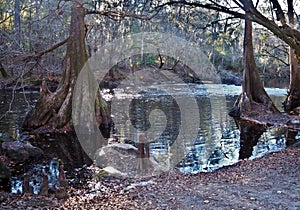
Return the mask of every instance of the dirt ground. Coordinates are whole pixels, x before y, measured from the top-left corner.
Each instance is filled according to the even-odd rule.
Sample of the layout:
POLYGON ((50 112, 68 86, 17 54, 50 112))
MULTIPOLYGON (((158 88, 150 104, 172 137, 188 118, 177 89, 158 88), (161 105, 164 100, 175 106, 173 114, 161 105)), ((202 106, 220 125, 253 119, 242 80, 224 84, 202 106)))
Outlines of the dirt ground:
POLYGON ((99 182, 91 182, 89 186, 81 189, 70 188, 68 191, 68 198, 64 199, 58 199, 51 195, 47 197, 30 195, 15 195, 2 193, 0 197, 2 201, 0 205, 0 209, 300 209, 300 148, 289 148, 281 151, 269 154, 261 158, 253 160, 243 160, 232 166, 226 167, 211 173, 200 173, 192 175, 186 175, 174 170, 159 176, 148 178, 143 180, 131 179, 124 179, 108 177, 104 178, 99 182))

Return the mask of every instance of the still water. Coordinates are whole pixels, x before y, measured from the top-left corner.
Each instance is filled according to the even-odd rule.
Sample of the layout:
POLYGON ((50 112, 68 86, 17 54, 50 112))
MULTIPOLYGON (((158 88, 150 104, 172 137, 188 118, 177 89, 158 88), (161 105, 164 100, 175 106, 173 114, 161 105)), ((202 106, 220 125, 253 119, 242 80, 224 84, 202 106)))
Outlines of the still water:
MULTIPOLYGON (((172 164, 185 173, 209 172, 224 166, 231 165, 238 162, 240 155, 240 132, 234 120, 227 114, 241 91, 241 87, 232 85, 198 84, 171 84, 165 85, 155 84, 147 89, 136 91, 135 87, 118 88, 114 90, 114 94, 105 94, 106 98, 110 101, 112 108, 112 113, 114 124, 111 134, 120 141, 130 140, 138 143, 141 132, 146 134, 151 156, 155 158, 160 164, 172 164)), ((9 138, 18 139, 22 134, 20 127, 29 106, 34 106, 38 97, 38 91, 28 92, 17 91, 13 94, 9 91, 1 91, 0 100, 0 140, 3 141, 9 138)), ((40 140, 36 140, 42 149, 45 144, 47 148, 55 148, 48 155, 48 162, 38 168, 50 168, 54 158, 63 158, 72 166, 65 166, 70 170, 80 166, 78 160, 83 164, 88 162, 86 156, 81 153, 73 152, 79 148, 78 141, 71 139, 68 144, 66 136, 45 136, 40 140), (58 143, 63 141, 65 145, 53 146, 53 142, 58 143), (73 151, 66 152, 69 147, 73 151), (56 153, 61 149, 63 153, 56 153)), ((278 128, 267 128, 251 148, 242 148, 250 151, 249 159, 260 157, 270 152, 280 150, 286 146, 286 130, 278 128)), ((286 93, 286 89, 274 88, 266 88, 268 93, 279 109, 286 93)), ((17 179, 13 179, 16 191, 17 186, 22 184, 17 179)), ((56 172, 57 168, 52 167, 51 173, 57 176, 56 172)), ((300 138, 298 133, 295 138, 300 138)))
MULTIPOLYGON (((224 166, 231 165, 238 162, 240 155, 240 132, 233 118, 229 117, 228 113, 238 95, 241 93, 241 86, 227 85, 206 84, 198 85, 175 84, 161 85, 157 84, 142 91, 136 89, 136 87, 130 87, 119 89, 115 89, 113 97, 111 98, 112 110, 115 126, 115 135, 122 141, 129 139, 139 142, 139 137, 140 133, 145 133, 148 139, 150 151, 150 155, 163 165, 173 164, 165 162, 171 157, 176 157, 178 161, 177 168, 181 171, 185 173, 210 172, 224 166), (197 105, 193 105, 193 99, 197 105), (172 148, 175 143, 177 145, 172 148)), ((243 147, 243 149, 250 150, 251 154, 247 158, 251 159, 262 156, 266 153, 279 150, 285 147, 285 130, 277 128, 269 128, 262 134, 257 143, 253 148, 247 148, 243 147)), ((267 88, 267 91, 277 106, 280 107, 286 93, 286 89, 272 88, 267 88)))

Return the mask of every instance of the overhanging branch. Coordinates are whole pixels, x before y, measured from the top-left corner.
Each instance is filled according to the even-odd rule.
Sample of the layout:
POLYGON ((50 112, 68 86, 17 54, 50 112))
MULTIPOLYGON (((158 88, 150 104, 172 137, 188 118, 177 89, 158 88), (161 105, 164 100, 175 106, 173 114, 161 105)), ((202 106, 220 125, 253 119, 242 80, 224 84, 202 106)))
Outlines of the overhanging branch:
POLYGON ((246 18, 245 14, 234 11, 227 7, 223 6, 219 4, 205 4, 197 2, 178 1, 170 1, 156 7, 156 9, 158 9, 162 8, 166 6, 181 5, 185 5, 195 7, 199 7, 203 8, 217 11, 222 12, 227 14, 232 15, 237 18, 245 19, 246 18))
POLYGON ((149 20, 151 19, 158 14, 159 11, 158 11, 152 15, 151 16, 141 15, 136 14, 125 11, 117 10, 105 10, 101 11, 93 10, 88 10, 87 9, 86 14, 94 14, 98 15, 105 16, 113 20, 118 21, 122 20, 127 17, 129 17, 144 20, 149 20))
POLYGON ((180 5, 184 5, 203 8, 217 11, 232 15, 237 18, 243 19, 247 19, 251 21, 255 22, 263 26, 269 30, 275 35, 277 36, 295 50, 296 55, 297 53, 298 60, 300 60, 300 32, 292 28, 287 24, 286 25, 284 15, 282 18, 283 13, 279 4, 277 0, 269 0, 273 3, 273 7, 277 9, 278 14, 282 24, 282 27, 278 26, 274 21, 270 20, 257 10, 253 4, 252 0, 233 0, 237 5, 247 13, 247 15, 233 10, 220 4, 213 1, 212 0, 210 4, 206 3, 207 4, 196 2, 190 2, 183 0, 179 1, 170 1, 162 4, 156 7, 156 9, 160 9, 166 6, 180 5))

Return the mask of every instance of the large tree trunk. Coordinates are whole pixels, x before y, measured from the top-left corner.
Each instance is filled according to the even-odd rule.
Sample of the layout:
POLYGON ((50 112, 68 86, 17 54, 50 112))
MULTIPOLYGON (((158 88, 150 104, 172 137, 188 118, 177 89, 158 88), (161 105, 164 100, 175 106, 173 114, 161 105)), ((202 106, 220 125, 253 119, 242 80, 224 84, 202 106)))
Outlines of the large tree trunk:
MULTIPOLYGON (((289 92, 287 97, 284 103, 284 108, 286 112, 290 112, 294 109, 300 106, 300 74, 298 66, 298 61, 295 53, 293 49, 290 47, 289 59, 290 63, 290 77, 289 92)), ((288 4, 288 14, 289 22, 291 27, 294 28, 295 21, 294 19, 294 15, 293 0, 287 0, 288 4)))
POLYGON ((241 117, 241 115, 248 115, 254 111, 262 110, 273 113, 278 111, 270 98, 266 92, 259 76, 259 73, 255 63, 253 47, 252 38, 252 22, 248 20, 245 20, 244 48, 244 68, 242 89, 242 93, 236 101, 234 106, 228 115, 235 117, 241 117), (263 109, 260 108, 263 107, 263 109))
MULTIPOLYGON (((36 107, 29 112, 26 117, 23 124, 23 129, 35 129, 39 128, 56 129, 62 128, 70 124, 72 112, 72 97, 76 80, 82 68, 88 59, 85 40, 85 28, 84 17, 86 13, 86 10, 77 0, 72 7, 71 14, 70 36, 67 43, 66 61, 61 81, 56 91, 52 92, 49 90, 45 81, 43 81, 40 91, 40 98, 36 105, 36 107)), ((101 112, 98 112, 98 117, 107 117, 105 106, 103 106, 101 112)), ((97 120, 103 123, 103 120, 97 120)))

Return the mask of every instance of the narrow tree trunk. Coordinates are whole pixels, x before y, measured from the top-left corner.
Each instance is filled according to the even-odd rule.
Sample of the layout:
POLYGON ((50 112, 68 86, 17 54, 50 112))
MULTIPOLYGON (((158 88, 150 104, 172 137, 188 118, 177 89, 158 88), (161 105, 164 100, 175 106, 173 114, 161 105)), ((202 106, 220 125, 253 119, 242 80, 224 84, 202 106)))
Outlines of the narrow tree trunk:
POLYGON ((255 63, 253 46, 252 39, 252 22, 248 20, 245 20, 244 48, 244 68, 242 88, 242 94, 238 98, 235 103, 234 107, 232 109, 229 113, 229 115, 235 117, 239 117, 243 114, 247 115, 248 114, 258 108, 259 105, 265 106, 263 110, 273 112, 278 112, 278 111, 268 95, 265 90, 262 82, 260 78, 258 70, 255 63))
MULTIPOLYGON (((50 92, 45 81, 43 81, 40 93, 40 98, 36 105, 36 107, 29 112, 26 117, 23 124, 23 129, 31 129, 44 128, 53 129, 51 128, 59 129, 70 124, 71 119, 72 109, 72 99, 75 83, 80 71, 88 59, 85 40, 85 28, 84 17, 86 13, 86 9, 78 2, 72 6, 71 15, 70 36, 67 43, 66 61, 60 83, 56 91, 54 92, 50 92)), ((107 117, 106 107, 104 105, 101 110, 96 111, 99 118, 107 117)), ((108 122, 100 119, 96 122, 108 122)))
MULTIPOLYGON (((298 66, 298 61, 295 53, 293 49, 290 47, 289 55, 290 67, 290 77, 289 92, 287 97, 284 103, 284 108, 286 112, 290 112, 294 109, 300 106, 300 74, 298 66)), ((294 16, 293 0, 287 0, 288 4, 288 15, 290 26, 293 27, 295 23, 294 16)))
POLYGON ((15 38, 17 46, 17 48, 20 48, 21 46, 21 20, 20 15, 21 11, 20 6, 20 0, 15 0, 14 4, 14 8, 15 12, 14 19, 15 37, 17 38, 15 38))

